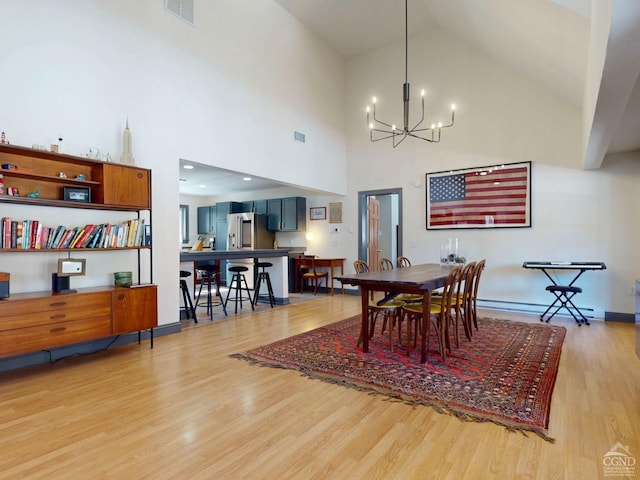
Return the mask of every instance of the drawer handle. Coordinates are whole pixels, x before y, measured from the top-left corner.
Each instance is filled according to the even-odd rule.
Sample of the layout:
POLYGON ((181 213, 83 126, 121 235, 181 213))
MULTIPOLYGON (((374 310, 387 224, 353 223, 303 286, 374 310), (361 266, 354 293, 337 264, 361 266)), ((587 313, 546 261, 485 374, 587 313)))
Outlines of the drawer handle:
POLYGON ((64 306, 66 305, 66 302, 55 302, 50 305, 51 307, 55 307, 64 306))
POLYGON ((117 298, 120 302, 121 301, 126 297, 122 294, 119 294, 117 298))
POLYGON ((54 320, 58 319, 62 319, 66 317, 66 315, 64 314, 58 314, 50 317, 50 319, 54 320))
POLYGON ((57 333, 64 332, 66 329, 66 327, 58 327, 50 330, 50 333, 57 333))

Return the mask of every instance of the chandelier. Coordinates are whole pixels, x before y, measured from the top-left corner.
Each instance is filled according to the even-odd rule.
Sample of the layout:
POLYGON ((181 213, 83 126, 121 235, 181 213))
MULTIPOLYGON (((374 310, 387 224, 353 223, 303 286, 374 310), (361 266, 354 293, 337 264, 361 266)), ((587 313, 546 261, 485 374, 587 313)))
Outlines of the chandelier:
POLYGON ((390 124, 376 118, 376 108, 377 98, 373 97, 371 106, 366 107, 367 122, 370 133, 370 141, 375 142, 391 138, 393 143, 394 148, 402 142, 408 136, 420 139, 428 142, 437 143, 440 141, 442 129, 450 127, 454 125, 455 105, 451 104, 451 122, 445 126, 441 122, 434 124, 427 128, 419 128, 424 120, 424 104, 425 90, 421 90, 421 101, 422 113, 420 121, 413 127, 409 129, 409 115, 410 85, 408 81, 408 9, 407 4, 408 0, 405 0, 405 82, 403 85, 403 103, 404 115, 402 128, 398 128, 395 124, 390 124), (370 120, 371 113, 373 121, 370 120))

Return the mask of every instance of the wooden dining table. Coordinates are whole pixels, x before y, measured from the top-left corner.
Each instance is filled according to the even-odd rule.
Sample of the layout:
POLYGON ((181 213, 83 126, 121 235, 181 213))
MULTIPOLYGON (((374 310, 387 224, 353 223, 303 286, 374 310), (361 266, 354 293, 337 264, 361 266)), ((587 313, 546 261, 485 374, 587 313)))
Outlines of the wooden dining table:
MULTIPOLYGON (((336 276, 336 279, 344 284, 357 285, 360 289, 362 312, 362 344, 363 352, 368 352, 368 335, 369 327, 368 314, 369 296, 371 292, 386 292, 386 296, 377 303, 381 304, 401 293, 423 294, 423 326, 430 320, 430 309, 431 291, 444 286, 445 280, 453 267, 439 264, 422 264, 408 267, 382 271, 375 271, 336 276)), ((427 347, 426 328, 421 328, 421 363, 427 363, 427 347)), ((445 328, 440 328, 441 344, 444 346, 445 328)))

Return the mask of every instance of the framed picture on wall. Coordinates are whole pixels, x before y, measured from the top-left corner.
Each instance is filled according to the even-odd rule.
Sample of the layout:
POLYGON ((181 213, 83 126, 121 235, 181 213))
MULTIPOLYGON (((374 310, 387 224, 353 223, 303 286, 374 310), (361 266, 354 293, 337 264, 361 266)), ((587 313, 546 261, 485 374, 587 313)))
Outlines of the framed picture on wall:
POLYGON ((342 223, 342 202, 334 202, 329 204, 329 223, 342 223))
POLYGON ((311 207, 310 210, 310 220, 325 220, 326 218, 326 207, 311 207))
POLYGON ((426 229, 434 229, 504 228, 509 227, 531 227, 531 162, 525 162, 431 173, 426 173, 426 229))

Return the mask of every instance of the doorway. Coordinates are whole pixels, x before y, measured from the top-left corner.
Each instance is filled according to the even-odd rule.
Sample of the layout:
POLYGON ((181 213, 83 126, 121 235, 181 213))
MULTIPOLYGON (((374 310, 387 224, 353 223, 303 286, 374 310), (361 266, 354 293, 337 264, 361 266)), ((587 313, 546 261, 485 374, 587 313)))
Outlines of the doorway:
POLYGON ((358 192, 358 209, 359 215, 358 230, 359 236, 358 259, 365 260, 372 270, 378 270, 377 258, 389 258, 395 264, 398 257, 402 255, 402 188, 397 188, 389 189, 358 192), (374 209, 373 225, 370 218, 370 208, 374 209), (377 217, 378 227, 374 226, 377 217), (374 248, 375 252, 371 252, 370 248, 374 248), (370 233, 370 225, 373 226, 370 233))

